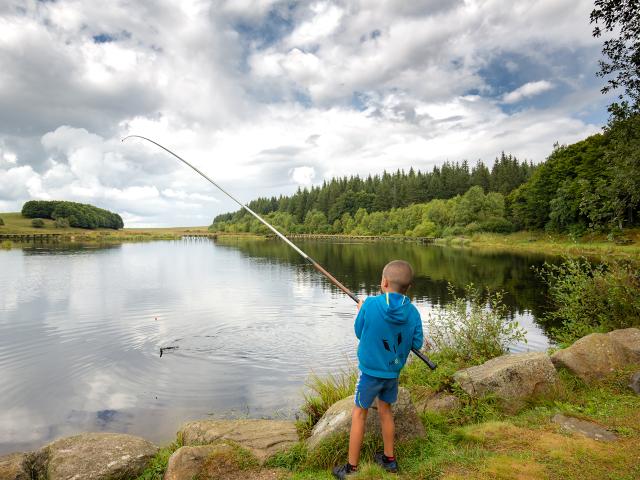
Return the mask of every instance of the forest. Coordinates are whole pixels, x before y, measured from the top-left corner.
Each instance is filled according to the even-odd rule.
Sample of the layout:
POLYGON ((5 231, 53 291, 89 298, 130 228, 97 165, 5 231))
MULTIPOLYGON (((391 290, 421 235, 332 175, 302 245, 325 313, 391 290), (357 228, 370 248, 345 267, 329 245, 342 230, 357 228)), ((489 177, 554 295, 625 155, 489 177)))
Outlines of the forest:
POLYGON ((72 227, 92 229, 101 228, 120 229, 124 226, 122 218, 118 214, 87 204, 65 201, 52 201, 35 200, 29 201, 24 204, 21 212, 24 217, 31 218, 44 218, 51 219, 56 221, 56 226, 63 227, 72 227))
MULTIPOLYGON (((308 189, 299 189, 294 195, 255 199, 247 205, 285 233, 327 233, 357 235, 396 235, 422 237, 438 237, 485 232, 506 233, 519 230, 545 230, 579 236, 592 231, 620 235, 625 229, 638 225, 640 202, 640 115, 634 113, 613 118, 602 132, 571 145, 556 145, 545 161, 537 165, 503 153, 495 161, 490 169, 481 161, 470 168, 468 162, 456 163, 447 162, 429 172, 410 170, 371 176, 364 179, 357 176, 334 179, 308 189)), ((267 233, 266 228, 244 210, 218 215, 210 227, 213 231, 267 233)))

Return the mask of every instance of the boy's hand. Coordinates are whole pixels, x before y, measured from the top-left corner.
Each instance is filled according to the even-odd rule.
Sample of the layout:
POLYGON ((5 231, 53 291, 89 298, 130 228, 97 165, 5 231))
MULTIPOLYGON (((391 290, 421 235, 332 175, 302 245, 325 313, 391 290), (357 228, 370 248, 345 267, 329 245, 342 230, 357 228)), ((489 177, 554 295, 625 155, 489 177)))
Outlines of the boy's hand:
POLYGON ((360 299, 359 300, 357 305, 357 309, 360 310, 361 307, 364 302, 364 300, 360 299))

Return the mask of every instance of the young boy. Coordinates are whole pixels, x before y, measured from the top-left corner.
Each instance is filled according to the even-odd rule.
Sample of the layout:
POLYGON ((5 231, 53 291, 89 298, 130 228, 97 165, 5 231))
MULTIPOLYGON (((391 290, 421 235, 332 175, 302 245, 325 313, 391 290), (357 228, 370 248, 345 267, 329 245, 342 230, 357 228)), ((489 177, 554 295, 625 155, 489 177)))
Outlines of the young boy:
POLYGON ((398 467, 394 455, 394 436, 395 430, 391 404, 397 400, 398 390, 398 376, 405 363, 411 348, 421 348, 423 343, 422 320, 416 308, 405 295, 413 280, 413 271, 410 264, 401 260, 394 260, 385 266, 382 273, 381 288, 382 294, 374 297, 370 297, 358 305, 359 311, 355 321, 355 335, 360 340, 358 354, 360 374, 355 393, 355 405, 352 412, 352 421, 347 464, 334 468, 333 473, 336 478, 343 479, 348 475, 357 471, 358 464, 368 410, 376 397, 384 445, 384 452, 376 454, 375 459, 388 472, 397 472, 398 467))

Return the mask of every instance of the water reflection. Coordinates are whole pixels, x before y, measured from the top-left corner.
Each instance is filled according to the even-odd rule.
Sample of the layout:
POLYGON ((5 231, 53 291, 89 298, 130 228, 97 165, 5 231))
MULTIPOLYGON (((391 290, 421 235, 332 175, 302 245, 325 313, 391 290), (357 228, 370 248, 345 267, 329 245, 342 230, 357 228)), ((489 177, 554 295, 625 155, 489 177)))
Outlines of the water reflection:
MULTIPOLYGON (((320 373, 341 368, 354 360, 356 344, 351 327, 355 311, 352 300, 333 288, 286 246, 274 240, 221 242, 201 241, 172 241, 90 247, 79 245, 41 246, 0 252, 0 453, 35 448, 52 439, 82 431, 119 431, 142 435, 159 443, 170 441, 181 422, 210 415, 291 416, 299 404, 302 383, 311 370, 320 373), (179 346, 159 358, 159 349, 168 346, 179 346)), ((408 244, 337 244, 303 241, 301 247, 359 294, 376 293, 382 266, 392 258, 404 258, 413 263, 418 274, 413 294, 423 315, 448 300, 447 281, 459 288, 470 282, 506 290, 512 314, 529 329, 529 345, 515 348, 545 349, 547 343, 534 318, 543 311, 543 291, 529 268, 542 262, 543 257, 490 254, 408 244)))

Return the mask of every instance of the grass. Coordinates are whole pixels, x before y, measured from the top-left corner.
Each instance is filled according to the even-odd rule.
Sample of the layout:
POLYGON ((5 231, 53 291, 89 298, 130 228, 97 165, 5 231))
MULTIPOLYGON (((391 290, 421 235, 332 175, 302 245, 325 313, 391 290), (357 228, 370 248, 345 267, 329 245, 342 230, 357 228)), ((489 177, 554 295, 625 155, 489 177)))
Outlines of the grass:
POLYGON ((592 233, 576 239, 564 234, 552 234, 542 231, 530 232, 524 231, 506 234, 476 233, 466 240, 465 245, 473 248, 494 249, 518 251, 541 252, 550 254, 583 255, 597 257, 609 257, 633 259, 640 257, 640 229, 628 229, 623 237, 630 243, 622 245, 609 240, 605 234, 592 233))

